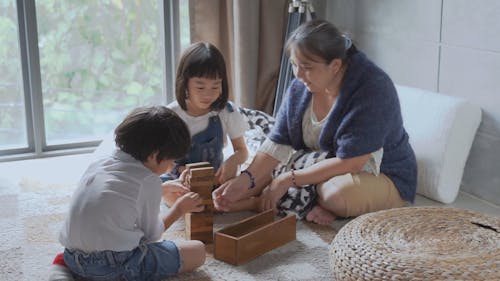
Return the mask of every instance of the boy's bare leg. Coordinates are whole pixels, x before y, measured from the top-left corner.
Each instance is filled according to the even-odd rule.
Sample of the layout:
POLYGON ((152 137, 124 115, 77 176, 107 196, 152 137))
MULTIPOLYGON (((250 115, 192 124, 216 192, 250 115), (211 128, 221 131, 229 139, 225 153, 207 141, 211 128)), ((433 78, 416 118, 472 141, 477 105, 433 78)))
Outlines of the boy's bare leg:
POLYGON ((178 273, 189 271, 191 271, 204 264, 206 255, 205 249, 205 245, 201 241, 194 240, 184 241, 175 242, 179 250, 181 259, 181 267, 178 273))

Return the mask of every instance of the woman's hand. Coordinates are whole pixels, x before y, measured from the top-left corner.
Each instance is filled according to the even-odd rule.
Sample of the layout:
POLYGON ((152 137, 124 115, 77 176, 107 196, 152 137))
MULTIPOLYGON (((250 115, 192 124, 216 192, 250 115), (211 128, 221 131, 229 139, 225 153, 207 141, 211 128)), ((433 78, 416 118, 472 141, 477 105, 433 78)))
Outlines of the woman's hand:
POLYGON ((224 183, 228 180, 232 178, 236 177, 239 165, 233 160, 235 158, 229 158, 225 161, 224 161, 215 175, 215 176, 220 184, 224 183))
POLYGON ((198 212, 203 211, 204 207, 203 202, 201 196, 197 193, 192 192, 188 192, 182 196, 177 199, 172 208, 176 211, 180 213, 181 215, 186 213, 193 212, 198 212))
POLYGON ((220 211, 229 211, 229 206, 234 203, 245 198, 249 198, 252 194, 253 190, 248 188, 252 185, 250 179, 247 174, 242 174, 237 177, 228 180, 215 190, 213 191, 212 196, 214 203, 215 208, 220 211))
POLYGON ((282 174, 273 180, 270 185, 265 188, 262 193, 261 197, 260 208, 261 210, 276 209, 278 201, 285 195, 289 187, 287 183, 286 174, 282 174))
MULTIPOLYGON (((226 189, 229 188, 235 189, 236 188, 233 183, 239 178, 239 177, 228 180, 224 183, 215 190, 212 192, 212 196, 215 208, 220 211, 229 211, 229 207, 231 203, 232 203, 238 200, 232 201, 228 200, 228 198, 224 197, 223 194, 226 193, 226 189)), ((237 190, 234 190, 232 194, 236 195, 237 190)))
POLYGON ((271 179, 271 172, 280 162, 268 154, 257 152, 251 164, 247 169, 251 174, 251 176, 247 173, 242 174, 225 182, 211 194, 214 201, 215 208, 221 211, 229 211, 229 206, 240 200, 254 196, 258 196, 261 192, 263 188, 271 179))

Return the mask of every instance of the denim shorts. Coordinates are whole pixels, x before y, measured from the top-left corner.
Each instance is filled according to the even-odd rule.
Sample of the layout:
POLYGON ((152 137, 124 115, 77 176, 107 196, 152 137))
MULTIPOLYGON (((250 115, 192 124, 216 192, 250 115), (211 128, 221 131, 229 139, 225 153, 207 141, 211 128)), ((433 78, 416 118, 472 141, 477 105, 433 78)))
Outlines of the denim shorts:
POLYGON ((64 260, 69 269, 77 276, 87 280, 118 280, 122 281, 143 280, 160 280, 178 273, 181 266, 180 254, 176 245, 171 241, 165 241, 150 243, 141 242, 139 246, 133 250, 120 252, 110 251, 101 251, 89 253, 73 249, 65 249, 64 254, 64 260))

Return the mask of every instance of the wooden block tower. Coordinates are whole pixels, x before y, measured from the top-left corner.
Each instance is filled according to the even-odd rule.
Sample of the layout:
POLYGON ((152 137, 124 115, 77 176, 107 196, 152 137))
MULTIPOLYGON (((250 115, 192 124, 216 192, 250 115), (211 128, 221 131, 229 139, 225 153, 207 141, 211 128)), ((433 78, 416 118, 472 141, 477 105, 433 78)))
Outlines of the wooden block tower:
POLYGON ((213 243, 213 212, 214 208, 211 194, 214 184, 214 170, 207 161, 185 165, 189 169, 189 173, 187 177, 187 185, 192 192, 196 192, 202 197, 205 208, 203 212, 189 213, 185 214, 186 230, 186 239, 199 240, 205 243, 213 243))

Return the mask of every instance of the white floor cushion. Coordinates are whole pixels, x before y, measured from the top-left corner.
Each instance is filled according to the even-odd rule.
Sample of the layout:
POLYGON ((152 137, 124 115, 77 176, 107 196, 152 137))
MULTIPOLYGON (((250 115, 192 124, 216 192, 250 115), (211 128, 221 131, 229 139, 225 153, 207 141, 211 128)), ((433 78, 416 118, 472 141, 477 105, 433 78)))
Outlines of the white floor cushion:
POLYGON ((397 86, 405 128, 410 136, 410 142, 416 154, 418 170, 417 193, 440 202, 449 203, 454 201, 458 193, 466 161, 476 132, 481 120, 481 108, 463 99, 405 86, 397 86))

